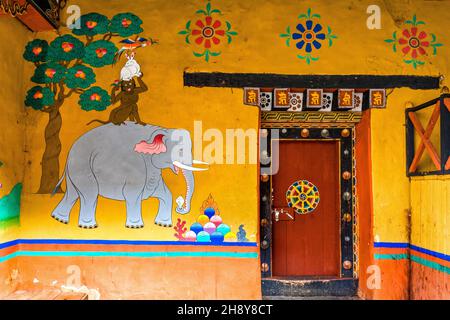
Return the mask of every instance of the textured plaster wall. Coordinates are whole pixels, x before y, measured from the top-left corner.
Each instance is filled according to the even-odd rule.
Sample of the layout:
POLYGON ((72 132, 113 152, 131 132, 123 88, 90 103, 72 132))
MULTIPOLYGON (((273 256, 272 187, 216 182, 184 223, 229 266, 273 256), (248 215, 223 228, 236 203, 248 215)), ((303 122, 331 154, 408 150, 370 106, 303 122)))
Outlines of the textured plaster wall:
MULTIPOLYGON (((23 98, 27 81, 24 77, 22 54, 23 47, 30 38, 30 33, 17 20, 1 16, 0 21, 0 59, 0 71, 1 77, 0 96, 2 103, 1 109, 0 152, 0 160, 2 164, 0 168, 0 202, 7 207, 11 200, 10 194, 15 185, 23 181, 25 157, 24 150, 24 124, 23 120, 24 112, 23 98)), ((13 271, 17 267, 14 259, 0 266, 0 292, 13 290, 15 284, 13 271)), ((0 221, 0 243, 18 238, 18 218, 0 221)))

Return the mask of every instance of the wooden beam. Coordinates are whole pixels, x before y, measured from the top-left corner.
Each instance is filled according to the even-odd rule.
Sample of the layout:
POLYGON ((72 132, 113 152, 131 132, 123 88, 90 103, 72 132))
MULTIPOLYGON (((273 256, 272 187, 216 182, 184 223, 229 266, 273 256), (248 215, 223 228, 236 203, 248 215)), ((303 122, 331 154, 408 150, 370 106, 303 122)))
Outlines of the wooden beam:
POLYGON ((201 87, 218 87, 241 88, 245 87, 276 88, 349 88, 359 89, 380 88, 396 88, 407 87, 413 89, 439 89, 439 76, 414 76, 392 75, 295 75, 279 74, 257 73, 240 73, 200 72, 184 72, 184 86, 201 87))

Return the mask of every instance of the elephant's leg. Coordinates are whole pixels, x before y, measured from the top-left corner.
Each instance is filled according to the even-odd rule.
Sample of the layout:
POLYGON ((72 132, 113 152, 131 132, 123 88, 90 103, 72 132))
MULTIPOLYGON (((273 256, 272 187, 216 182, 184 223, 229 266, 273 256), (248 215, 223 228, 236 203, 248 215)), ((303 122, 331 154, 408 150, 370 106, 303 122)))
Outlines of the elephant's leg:
POLYGON ((60 222, 67 224, 69 220, 70 213, 73 206, 78 198, 78 194, 73 184, 68 175, 66 175, 66 191, 63 198, 58 205, 53 211, 51 215, 53 218, 60 222))
POLYGON ((125 198, 126 204, 126 215, 127 213, 126 226, 128 228, 143 228, 144 224, 142 218, 141 206, 142 200, 142 193, 136 195, 134 190, 128 190, 125 186, 123 193, 125 198))
POLYGON ((80 195, 80 206, 79 223, 79 227, 84 228, 97 228, 96 218, 95 215, 97 203, 98 194, 90 194, 87 196, 80 195))
POLYGON ((155 219, 155 224, 160 225, 166 227, 172 227, 172 195, 165 182, 161 179, 153 195, 155 197, 159 199, 159 207, 157 215, 155 219))
POLYGON ((77 189, 80 199, 80 206, 79 223, 79 227, 84 228, 97 228, 96 218, 95 216, 98 197, 99 192, 97 183, 94 177, 88 174, 88 175, 79 177, 78 181, 74 181, 75 185, 79 188, 77 189))

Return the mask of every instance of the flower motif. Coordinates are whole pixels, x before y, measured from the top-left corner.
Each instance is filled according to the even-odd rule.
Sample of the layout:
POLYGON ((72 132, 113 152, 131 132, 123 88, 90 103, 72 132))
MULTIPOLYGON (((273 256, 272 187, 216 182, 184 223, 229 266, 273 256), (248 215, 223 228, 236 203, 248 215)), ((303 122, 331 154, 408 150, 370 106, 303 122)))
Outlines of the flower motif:
POLYGON ((314 24, 312 20, 306 20, 305 26, 301 23, 298 24, 296 28, 300 33, 292 33, 292 39, 299 40, 296 45, 297 49, 302 49, 305 45, 305 50, 307 53, 311 53, 313 48, 320 49, 322 45, 319 41, 325 40, 325 34, 321 32, 323 28, 321 24, 318 23, 313 27, 314 24))
POLYGON ((114 56, 118 50, 116 46, 112 42, 105 40, 100 40, 90 43, 85 49, 85 55, 82 61, 94 67, 101 67, 112 64, 114 60, 114 56))
POLYGON ((79 103, 82 109, 86 111, 91 111, 93 110, 98 111, 102 111, 106 109, 111 103, 111 98, 107 92, 107 91, 98 86, 94 86, 84 92, 80 96, 79 103))
POLYGON ((122 37, 126 37, 143 32, 141 25, 143 23, 141 19, 135 15, 131 13, 121 13, 116 15, 111 19, 111 23, 109 27, 110 32, 115 33, 122 37))
POLYGON ((192 30, 191 27, 193 24, 191 20, 186 22, 185 29, 178 32, 179 35, 184 35, 186 44, 191 44, 191 37, 195 37, 195 44, 204 47, 203 52, 197 52, 193 51, 194 57, 204 57, 205 61, 209 62, 210 57, 216 57, 222 54, 219 50, 215 52, 211 50, 212 47, 221 44, 222 38, 226 37, 228 45, 232 42, 232 37, 239 34, 233 30, 230 22, 212 18, 213 14, 222 14, 220 10, 211 8, 211 2, 208 2, 205 10, 201 9, 196 11, 196 14, 200 14, 205 16, 204 19, 197 19, 192 30))
POLYGON ((404 22, 404 24, 409 26, 402 31, 400 36, 397 35, 398 31, 394 31, 392 34, 392 38, 383 40, 387 43, 391 44, 393 52, 397 52, 397 45, 403 46, 401 50, 404 55, 405 56, 410 54, 411 58, 402 60, 407 64, 412 65, 415 69, 419 66, 423 66, 426 61, 422 61, 423 57, 428 55, 428 48, 433 50, 432 55, 437 55, 437 48, 443 46, 443 44, 438 42, 435 34, 419 30, 419 25, 425 25, 425 22, 417 19, 416 15, 413 15, 413 18, 404 22))
POLYGON ((399 44, 404 46, 401 51, 405 54, 411 53, 411 57, 415 59, 418 57, 418 52, 421 55, 426 55, 426 51, 425 51, 424 47, 429 47, 430 44, 429 41, 426 41, 427 35, 426 31, 421 31, 418 33, 418 27, 412 27, 409 29, 404 29, 402 33, 403 37, 398 40, 399 44))
POLYGON ((31 107, 36 110, 42 110, 44 107, 53 105, 54 101, 54 95, 52 91, 48 88, 39 86, 35 86, 28 91, 27 94, 25 101, 25 105, 29 107, 31 107))
POLYGON ((79 22, 80 28, 75 28, 71 31, 76 35, 80 36, 83 35, 90 36, 94 36, 98 34, 104 34, 108 32, 109 21, 107 17, 103 15, 96 13, 87 13, 89 14, 82 15, 77 22, 79 22))
POLYGON ((82 65, 76 65, 73 67, 68 69, 66 73, 66 83, 67 87, 72 89, 77 88, 83 88, 83 89, 87 88, 95 82, 95 75, 94 71, 90 68, 86 66, 82 65))
POLYGON ((38 66, 35 70, 34 74, 31 79, 33 82, 41 84, 50 83, 57 83, 62 80, 65 74, 66 68, 57 63, 49 62, 51 63, 45 63, 38 66))
POLYGON ((307 19, 303 24, 303 22, 297 23, 295 32, 291 33, 291 27, 288 26, 285 33, 281 33, 279 37, 284 38, 286 46, 290 47, 292 39, 296 41, 296 48, 299 50, 304 50, 305 54, 298 54, 297 57, 305 61, 308 65, 314 61, 318 61, 319 57, 314 57, 312 54, 313 50, 318 50, 323 47, 325 40, 328 40, 328 47, 332 47, 333 40, 337 39, 337 36, 333 34, 330 26, 326 26, 326 34, 322 24, 315 21, 321 19, 321 14, 313 14, 311 8, 308 8, 307 12, 298 16, 300 20, 307 19))
POLYGON ((78 39, 71 35, 67 34, 66 35, 60 36, 54 39, 50 44, 48 55, 49 59, 57 61, 70 61, 74 59, 78 59, 83 57, 84 53, 84 44, 78 39))
POLYGON ((32 62, 41 62, 46 60, 49 45, 48 45, 47 41, 38 39, 29 42, 26 46, 23 56, 25 60, 32 62))
POLYGON ((213 18, 210 16, 206 16, 204 23, 200 18, 195 24, 199 29, 192 29, 192 36, 198 36, 194 41, 200 46, 203 42, 206 49, 211 48, 211 41, 217 46, 220 42, 218 36, 223 37, 225 34, 225 30, 221 29, 217 29, 222 26, 222 22, 219 20, 215 20, 213 23, 213 18))

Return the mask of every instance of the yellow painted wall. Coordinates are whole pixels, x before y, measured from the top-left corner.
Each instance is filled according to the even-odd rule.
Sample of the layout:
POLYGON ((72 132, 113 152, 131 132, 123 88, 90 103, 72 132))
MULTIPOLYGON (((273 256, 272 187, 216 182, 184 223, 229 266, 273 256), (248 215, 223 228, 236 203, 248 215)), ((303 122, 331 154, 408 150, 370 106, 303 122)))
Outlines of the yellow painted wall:
MULTIPOLYGON (((301 4, 282 1, 249 1, 238 3, 231 1, 211 2, 222 11, 224 19, 230 21, 238 34, 230 45, 221 47, 222 55, 207 63, 192 54, 192 49, 177 32, 182 30, 187 20, 195 18, 194 12, 207 2, 184 1, 177 4, 159 1, 135 1, 132 5, 122 2, 109 3, 106 7, 103 2, 76 1, 83 13, 97 11, 110 17, 118 12, 133 11, 143 18, 145 33, 161 40, 159 45, 147 49, 137 56, 151 90, 140 99, 140 112, 145 121, 165 126, 186 128, 192 132, 194 120, 202 120, 204 129, 217 128, 224 132, 226 128, 255 128, 257 124, 257 110, 242 105, 242 90, 183 87, 182 71, 261 72, 290 73, 297 74, 313 73, 346 74, 350 73, 435 75, 448 73, 448 62, 444 59, 448 56, 449 46, 440 47, 437 55, 425 59, 430 62, 416 70, 402 62, 401 54, 393 52, 389 45, 384 42, 394 30, 401 31, 394 22, 399 19, 406 19, 417 13, 420 19, 426 21, 426 29, 432 31, 443 43, 447 29, 440 27, 439 22, 447 20, 448 11, 442 9, 447 3, 418 1, 408 2, 397 1, 383 2, 364 1, 350 4, 322 1, 301 4), (321 48, 319 61, 308 65, 296 57, 296 48, 286 47, 279 34, 284 32, 287 25, 295 25, 298 15, 310 7, 322 16, 321 20, 324 25, 330 25, 338 38, 331 48, 321 48), (366 26, 366 9, 369 4, 378 4, 382 10, 382 30, 368 30, 366 26), (353 32, 358 25, 361 32, 353 32)), ((409 188, 404 167, 405 158, 403 116, 405 100, 421 103, 440 94, 437 90, 424 92, 407 89, 395 89, 389 96, 387 110, 374 110, 372 120, 375 232, 380 241, 406 241, 406 217, 409 206, 409 188)), ((231 225, 236 226, 243 221, 255 234, 256 218, 247 212, 257 212, 256 185, 256 166, 226 165, 215 165, 206 173, 197 174, 196 179, 198 188, 194 196, 193 209, 198 208, 211 191, 225 216, 228 212, 231 225), (239 187, 239 195, 229 191, 234 186, 239 187)), ((74 222, 66 228, 47 218, 47 213, 56 203, 45 196, 29 195, 24 202, 28 216, 24 223, 24 233, 31 238, 48 236, 49 225, 56 234, 63 232, 66 236, 87 237, 116 237, 118 232, 126 237, 138 238, 170 236, 171 231, 149 226, 147 230, 133 231, 122 229, 122 225, 115 222, 124 220, 123 209, 120 204, 113 206, 111 201, 100 204, 99 221, 104 227, 94 231, 77 230, 74 222), (31 213, 38 203, 43 206, 39 214, 31 213), (46 226, 41 229, 33 228, 37 221, 46 226)), ((29 149, 24 191, 31 194, 37 190, 39 181, 40 159, 44 146, 42 136, 47 119, 45 114, 29 110, 27 114, 27 145, 29 149)), ((63 122, 61 164, 65 162, 66 155, 73 141, 88 129, 84 124, 95 118, 107 118, 107 112, 84 112, 77 106, 77 97, 73 96, 62 109, 63 122)), ((97 69, 97 83, 107 87, 112 80, 118 78, 119 66, 97 69)), ((177 186, 183 186, 178 177, 168 175, 167 179, 175 195, 184 192, 177 186)), ((55 33, 40 33, 35 37, 51 39, 55 33)), ((153 214, 144 209, 147 222, 153 214)), ((27 76, 31 75, 32 67, 28 65, 27 76)), ((154 212, 155 204, 148 206, 154 212)))
POLYGON ((411 198, 412 222, 411 243, 417 246, 448 255, 450 254, 450 178, 446 176, 430 176, 428 177, 415 177, 411 179, 411 198))
MULTIPOLYGON (((0 17, 0 31, 0 73, 2 78, 0 88, 1 107, 0 144, 0 160, 3 164, 0 168, 0 198, 7 196, 15 185, 23 181, 25 156, 24 151, 24 121, 23 123, 24 109, 23 100, 26 82, 23 71, 24 62, 22 58, 22 51, 24 46, 30 37, 30 32, 16 20, 8 17, 0 17)), ((0 270, 0 292, 7 293, 13 290, 17 284, 14 278, 14 274, 13 270, 17 268, 16 260, 12 260, 1 264, 0 270)), ((19 235, 17 219, 12 220, 14 221, 9 220, 4 222, 0 221, 0 243, 16 239, 19 235)))
MULTIPOLYGON (((25 79, 23 69, 25 63, 22 58, 23 48, 30 38, 31 34, 19 21, 8 17, 0 17, 0 44, 0 72, 2 79, 0 89, 0 94, 2 106, 1 110, 0 151, 0 160, 3 164, 0 168, 0 182, 2 186, 0 189, 0 198, 8 195, 14 186, 18 183, 22 182, 24 177, 25 149, 24 123, 23 119, 25 110, 23 102, 27 84, 27 79, 25 79)), ((15 239, 17 233, 17 229, 14 223, 0 224, 0 240, 8 240, 15 239)))
MULTIPOLYGON (((132 11, 142 18, 145 35, 159 39, 160 44, 140 51, 137 56, 150 90, 141 97, 139 104, 141 116, 147 122, 164 126, 187 128, 193 135, 193 120, 203 120, 203 128, 219 128, 223 133, 226 128, 258 128, 258 110, 242 105, 242 90, 214 88, 188 88, 183 86, 183 71, 280 73, 293 74, 361 74, 448 75, 450 47, 446 41, 450 32, 442 24, 450 19, 450 3, 439 1, 286 1, 280 0, 212 1, 213 6, 222 10, 224 20, 229 21, 238 33, 231 44, 221 46, 222 54, 208 63, 192 54, 193 46, 188 46, 178 32, 183 29, 187 21, 197 18, 195 11, 204 7, 207 1, 188 1, 136 0, 132 2, 74 0, 69 4, 79 4, 82 13, 96 11, 110 17, 119 12, 132 11), (338 37, 330 48, 325 46, 319 51, 320 59, 308 65, 296 57, 298 53, 294 46, 286 47, 279 34, 285 32, 286 26, 295 26, 298 14, 306 12, 309 6, 320 15, 323 25, 329 25, 338 37), (404 63, 400 52, 395 53, 384 40, 391 37, 393 31, 402 32, 400 21, 411 18, 413 13, 426 22, 425 29, 433 32, 445 46, 438 48, 438 55, 425 58, 426 64, 415 69, 404 63), (379 31, 366 29, 367 7, 373 4, 379 5, 382 11, 382 27, 379 31)), ((408 89, 396 89, 389 95, 387 109, 372 111, 372 156, 374 205, 374 234, 377 241, 396 242, 407 242, 407 216, 410 205, 418 197, 405 175, 404 103, 408 101, 418 104, 436 97, 440 90, 420 91, 408 89)), ((47 121, 46 114, 28 109, 26 113, 26 140, 23 215, 20 238, 148 239, 173 239, 173 230, 152 225, 158 202, 147 200, 143 206, 145 229, 129 230, 125 228, 125 203, 101 199, 97 211, 99 228, 95 230, 82 230, 77 227, 77 206, 72 213, 70 225, 63 225, 50 218, 50 213, 62 196, 34 195, 39 185, 40 161, 44 148, 43 130, 47 121)), ((197 174, 191 215, 186 216, 189 224, 194 221, 202 202, 211 193, 218 204, 224 219, 235 229, 240 223, 244 224, 252 241, 257 241, 258 210, 257 187, 258 174, 256 165, 213 165, 208 172, 197 174)), ((61 133, 62 149, 60 160, 63 166, 70 147, 75 140, 89 129, 85 124, 92 119, 107 119, 108 112, 83 112, 78 105, 76 96, 71 96, 62 109, 63 125, 61 133)), ((120 66, 96 69, 97 83, 105 88, 118 77, 120 66)), ((165 176, 174 196, 185 193, 183 179, 167 172, 165 176)), ((28 63, 25 68, 25 81, 16 78, 13 82, 32 87, 27 81, 35 68, 28 63)), ((18 50, 10 55, 21 64, 22 43, 4 50, 18 50)), ((53 39, 57 34, 50 32, 32 35, 35 38, 53 39)), ((23 91, 16 105, 22 107, 23 91)))

